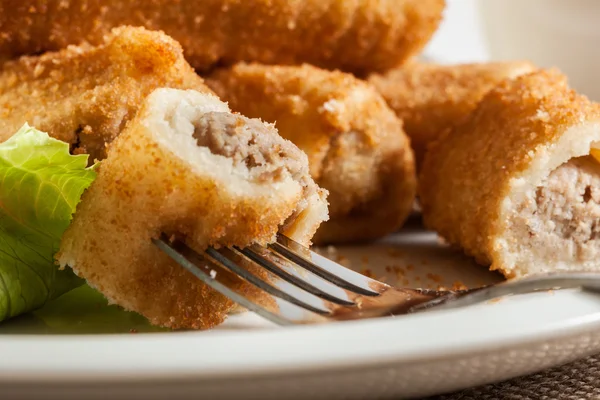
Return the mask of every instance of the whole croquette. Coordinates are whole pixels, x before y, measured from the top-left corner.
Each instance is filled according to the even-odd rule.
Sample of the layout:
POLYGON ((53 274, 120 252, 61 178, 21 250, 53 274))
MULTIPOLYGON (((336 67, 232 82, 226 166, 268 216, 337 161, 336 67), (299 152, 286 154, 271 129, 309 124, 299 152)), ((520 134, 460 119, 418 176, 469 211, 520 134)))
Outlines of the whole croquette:
POLYGON ((327 68, 337 68, 360 74, 388 69, 401 63, 420 51, 432 36, 440 23, 445 0, 188 0, 184 1, 162 0, 0 0, 0 60, 57 49, 84 41, 97 45, 112 28, 124 25, 141 26, 155 30, 161 30, 180 42, 190 63, 198 70, 205 71, 217 65, 232 64, 239 61, 254 61, 273 64, 297 64, 305 62, 327 68))
POLYGON ((600 144, 600 106, 569 89, 565 76, 554 70, 541 70, 503 83, 488 93, 469 117, 433 144, 426 156, 419 182, 419 192, 425 224, 436 231, 450 243, 461 247, 478 261, 510 277, 564 270, 600 270, 600 167, 597 160, 590 156, 600 144))

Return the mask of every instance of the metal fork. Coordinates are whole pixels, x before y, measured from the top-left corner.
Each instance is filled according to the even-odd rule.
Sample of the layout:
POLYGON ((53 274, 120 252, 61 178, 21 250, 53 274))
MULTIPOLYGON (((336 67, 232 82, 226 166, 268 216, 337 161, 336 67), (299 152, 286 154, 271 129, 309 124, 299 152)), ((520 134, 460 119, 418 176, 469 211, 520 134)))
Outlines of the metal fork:
POLYGON ((204 283, 241 306, 279 325, 319 323, 399 315, 426 310, 456 308, 484 302, 504 296, 559 289, 578 288, 600 292, 600 273, 560 273, 529 277, 480 288, 460 291, 441 291, 424 289, 396 288, 350 270, 316 253, 280 233, 275 242, 266 247, 253 246, 246 248, 208 248, 203 254, 199 254, 180 241, 171 241, 165 236, 154 240, 154 244, 204 283), (243 292, 240 284, 241 280, 249 282, 265 294, 259 301, 243 292))

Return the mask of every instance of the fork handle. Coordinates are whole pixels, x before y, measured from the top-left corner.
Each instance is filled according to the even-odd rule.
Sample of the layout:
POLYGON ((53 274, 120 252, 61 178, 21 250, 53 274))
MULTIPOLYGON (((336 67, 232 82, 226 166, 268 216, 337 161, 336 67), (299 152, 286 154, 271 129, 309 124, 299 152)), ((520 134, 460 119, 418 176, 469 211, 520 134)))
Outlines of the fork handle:
POLYGON ((426 309, 433 309, 437 310, 446 309, 453 309, 481 303, 505 296, 525 294, 534 292, 567 289, 580 288, 600 294, 600 272, 570 272, 568 273, 555 273, 539 275, 532 275, 524 278, 511 280, 498 284, 489 286, 476 290, 467 292, 463 295, 453 296, 441 304, 439 300, 433 300, 432 302, 423 304, 413 311, 418 311, 426 309))

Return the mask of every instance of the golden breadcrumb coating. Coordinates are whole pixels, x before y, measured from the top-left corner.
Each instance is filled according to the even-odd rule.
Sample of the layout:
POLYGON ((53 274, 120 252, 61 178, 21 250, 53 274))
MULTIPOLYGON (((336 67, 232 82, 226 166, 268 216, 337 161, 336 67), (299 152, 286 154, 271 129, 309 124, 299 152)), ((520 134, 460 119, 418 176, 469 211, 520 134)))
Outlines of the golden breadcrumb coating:
POLYGON ((425 224, 438 232, 450 243, 461 247, 478 261, 502 272, 508 277, 521 276, 547 266, 550 270, 576 264, 561 263, 549 256, 529 257, 534 252, 552 254, 552 248, 536 249, 530 244, 536 235, 535 230, 519 229, 516 222, 521 218, 530 198, 541 195, 550 188, 552 172, 569 161, 588 154, 593 143, 600 140, 600 107, 569 88, 565 76, 554 70, 542 70, 502 83, 487 94, 472 114, 461 124, 434 142, 426 156, 419 182, 419 192, 425 224))
MULTIPOLYGON (((321 210, 321 219, 310 221, 311 226, 298 227, 302 235, 314 233, 327 212, 324 192, 317 187, 309 175, 307 158, 296 146, 280 137, 272 126, 234 114, 215 95, 169 89, 158 89, 147 98, 137 115, 114 142, 99 168, 97 178, 83 196, 70 226, 64 235, 57 258, 62 266, 68 265, 111 301, 145 316, 154 324, 172 328, 208 329, 221 322, 233 305, 231 301, 209 288, 155 247, 151 240, 162 233, 178 238, 199 252, 209 246, 247 246, 253 243, 264 245, 273 241, 280 226, 290 223, 289 218, 300 218, 297 213, 312 207, 321 210)), ((250 297, 258 295, 251 285, 240 281, 236 287, 250 297)), ((294 231, 287 231, 289 236, 306 243, 306 238, 296 236, 294 231)))
POLYGON ((99 43, 112 28, 123 25, 141 26, 155 30, 162 30, 182 44, 187 58, 194 67, 204 71, 216 65, 232 64, 238 61, 254 61, 273 64, 296 64, 305 62, 328 68, 338 68, 357 73, 385 70, 401 63, 421 50, 438 27, 444 7, 444 0, 188 0, 184 1, 162 0, 0 0, 0 59, 58 49, 70 44, 77 44, 85 40, 91 43, 99 43))
POLYGON ((458 124, 473 110, 486 93, 503 80, 516 77, 535 70, 535 66, 528 61, 501 62, 455 65, 444 65, 413 63, 391 70, 384 74, 373 74, 367 80, 376 87, 399 117, 404 121, 405 130, 411 140, 418 166, 422 163, 428 144, 439 136, 441 132, 458 124))
POLYGON ((144 98, 156 88, 167 87, 209 91, 185 60, 180 45, 164 34, 139 28, 122 27, 116 29, 95 48, 89 45, 73 46, 55 53, 48 53, 38 57, 26 57, 0 66, 0 141, 6 140, 26 122, 60 140, 70 143, 75 153, 89 153, 94 158, 103 159, 106 153, 105 145, 113 140, 135 114, 144 98))
POLYGON ((280 134, 293 142, 308 154, 311 174, 318 184, 329 191, 330 220, 322 225, 314 239, 315 243, 335 243, 374 239, 392 232, 401 226, 410 212, 415 195, 416 181, 413 156, 408 139, 404 133, 401 122, 372 87, 348 74, 323 70, 312 66, 273 66, 240 63, 231 68, 219 70, 206 79, 206 83, 236 111, 251 117, 258 117, 270 122, 275 122, 280 134))

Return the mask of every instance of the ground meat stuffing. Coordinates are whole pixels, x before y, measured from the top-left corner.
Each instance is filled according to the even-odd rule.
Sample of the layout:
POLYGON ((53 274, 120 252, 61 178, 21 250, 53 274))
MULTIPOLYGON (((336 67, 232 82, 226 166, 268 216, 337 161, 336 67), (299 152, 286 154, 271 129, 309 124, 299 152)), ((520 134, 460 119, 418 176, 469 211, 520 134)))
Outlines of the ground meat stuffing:
POLYGON ((573 159, 553 171, 542 185, 536 189, 534 193, 529 193, 519 213, 521 221, 517 221, 525 224, 529 235, 529 243, 532 247, 552 256, 555 261, 576 262, 591 261, 600 254, 600 163, 590 156, 573 159))
POLYGON ((210 112, 205 114, 194 124, 195 128, 193 135, 198 145, 208 147, 213 154, 225 156, 233 160, 234 165, 244 164, 248 169, 252 179, 261 182, 271 182, 280 180, 288 174, 303 187, 303 198, 299 201, 298 206, 293 215, 287 219, 291 224, 308 205, 308 199, 317 192, 318 188, 310 177, 308 167, 304 153, 293 144, 280 136, 275 128, 260 121, 235 114, 223 112, 210 112))
POLYGON ((241 115, 223 112, 210 112, 203 115, 195 124, 195 130, 193 135, 199 146, 208 147, 213 154, 224 156, 233 160, 234 165, 244 164, 254 177, 264 181, 281 179, 285 171, 289 172, 294 179, 298 180, 307 173, 302 163, 300 150, 280 137, 272 126, 264 124, 260 120, 247 118, 241 115))

